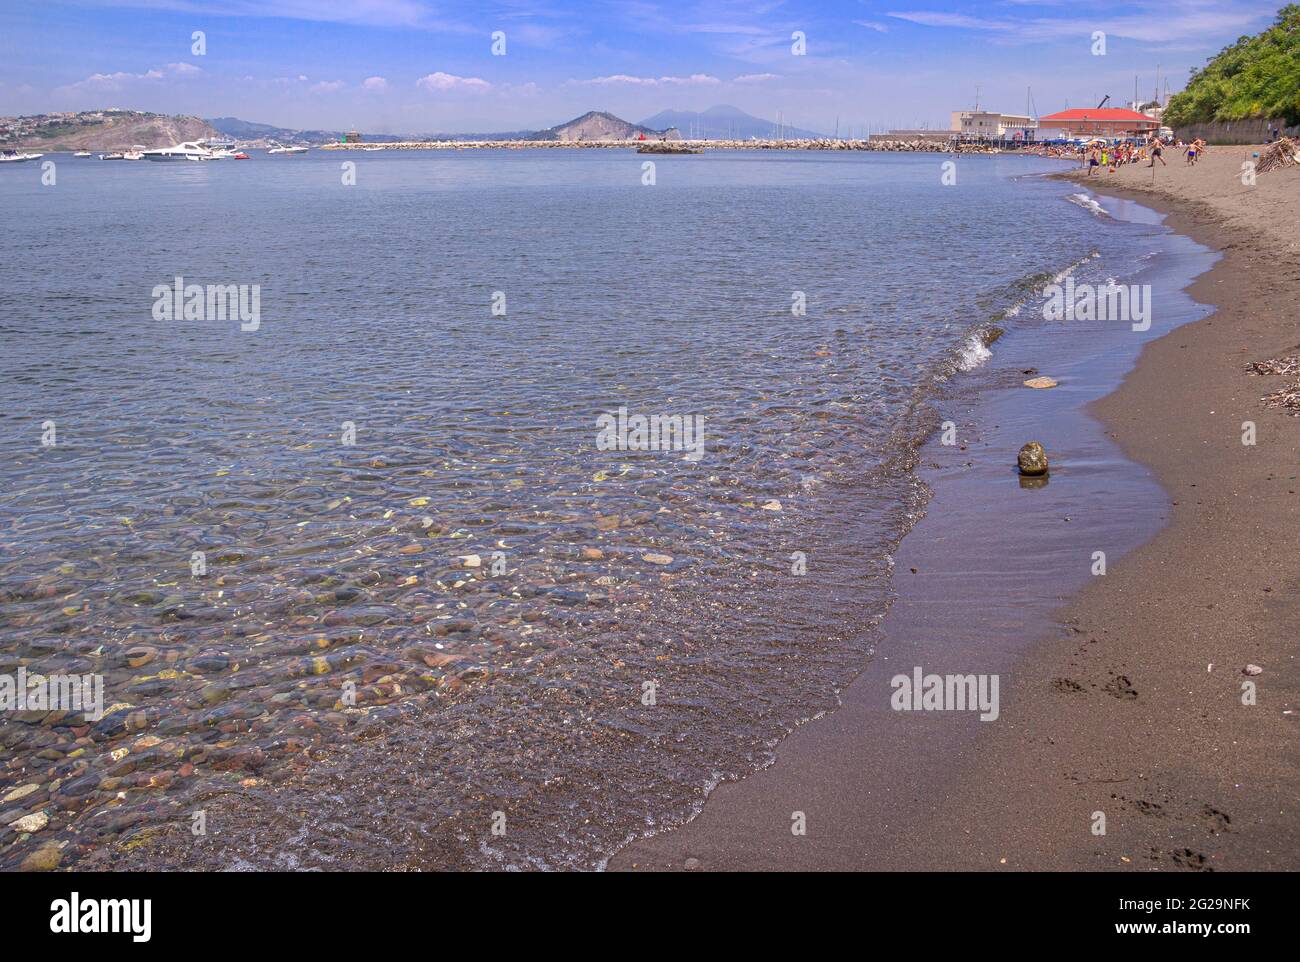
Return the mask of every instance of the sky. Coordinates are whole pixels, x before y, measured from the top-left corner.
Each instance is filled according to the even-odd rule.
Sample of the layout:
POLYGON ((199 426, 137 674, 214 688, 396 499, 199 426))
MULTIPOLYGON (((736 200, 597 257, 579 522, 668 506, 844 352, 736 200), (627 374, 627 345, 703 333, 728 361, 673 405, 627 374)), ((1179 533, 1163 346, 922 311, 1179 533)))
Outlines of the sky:
POLYGON ((728 103, 761 117, 825 133, 948 125, 950 111, 973 107, 1023 114, 1031 96, 1038 114, 1097 104, 1108 93, 1116 106, 1132 100, 1136 74, 1143 99, 1155 92, 1157 67, 1173 93, 1219 49, 1270 24, 1283 0, 1099 0, 1086 4, 1070 0, 705 0, 701 2, 553 0, 0 0, 0 115, 113 107, 206 117, 227 116, 299 129, 351 129, 380 133, 483 132, 543 129, 597 108, 635 122, 666 109, 697 110, 728 103), (504 33, 504 53, 493 54, 495 32, 504 33), (1104 53, 1096 53, 1095 32, 1104 32, 1104 53), (202 31, 205 49, 196 53, 194 32, 202 31))

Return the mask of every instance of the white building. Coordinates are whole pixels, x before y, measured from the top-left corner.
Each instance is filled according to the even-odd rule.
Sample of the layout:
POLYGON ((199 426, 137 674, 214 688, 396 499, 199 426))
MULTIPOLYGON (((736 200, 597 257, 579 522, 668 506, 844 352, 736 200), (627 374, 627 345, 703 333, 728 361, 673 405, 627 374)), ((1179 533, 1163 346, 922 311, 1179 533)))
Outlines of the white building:
POLYGON ((1014 115, 980 110, 952 111, 950 129, 963 139, 984 140, 1035 140, 1038 127, 1037 121, 1027 115, 1014 115))

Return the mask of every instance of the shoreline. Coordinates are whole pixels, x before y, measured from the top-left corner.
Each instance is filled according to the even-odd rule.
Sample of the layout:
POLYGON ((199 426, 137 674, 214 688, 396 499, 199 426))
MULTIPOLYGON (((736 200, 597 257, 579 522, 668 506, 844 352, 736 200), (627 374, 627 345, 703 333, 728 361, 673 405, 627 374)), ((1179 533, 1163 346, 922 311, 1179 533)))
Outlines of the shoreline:
MULTIPOLYGON (((982 730, 957 719, 917 719, 897 738, 879 686, 864 700, 860 690, 910 666, 908 641, 891 632, 857 681, 843 692, 840 710, 790 735, 768 769, 716 789, 695 821, 678 830, 632 843, 610 861, 613 869, 950 869, 1145 870, 1280 869, 1300 866, 1300 765, 1286 747, 1299 717, 1300 671, 1286 641, 1299 614, 1295 586, 1277 560, 1295 555, 1295 439, 1300 422, 1258 401, 1284 379, 1250 377, 1244 365, 1294 351, 1300 332, 1293 296, 1299 271, 1294 242, 1280 256, 1276 246, 1286 230, 1285 170, 1248 202, 1259 214, 1274 209, 1273 233, 1258 239, 1241 235, 1228 176, 1236 166, 1235 150, 1223 148, 1209 170, 1185 171, 1208 195, 1151 192, 1138 182, 1146 168, 1090 179, 1075 171, 1055 175, 1158 210, 1171 230, 1223 254, 1186 292, 1216 310, 1145 343, 1133 369, 1082 410, 1097 419, 1129 461, 1150 472, 1162 490, 1155 536, 1112 561, 1108 574, 1067 593, 1044 626, 1022 616, 1005 624, 1007 633, 1030 630, 1040 639, 1013 657, 1014 671, 1004 678, 1002 719, 982 730), (1262 666, 1255 706, 1238 703, 1246 664, 1262 666), (808 836, 791 836, 790 814, 806 811, 808 836), (1257 446, 1242 446, 1240 424, 1257 423, 1257 446), (1098 811, 1106 813, 1107 835, 1090 831, 1098 811)), ((954 630, 950 583, 915 590, 909 629, 954 630)), ((935 558, 967 546, 916 530, 899 554, 935 558)), ((941 484, 926 516, 945 511, 941 484)), ((901 559, 895 578, 909 579, 901 559)), ((1038 403, 1025 391, 1021 407, 1038 403)))
POLYGON ((539 148, 546 149, 622 149, 645 153, 672 155, 718 150, 796 150, 819 151, 911 152, 979 154, 1000 154, 1038 157, 1038 153, 1016 149, 1008 150, 977 143, 960 144, 956 151, 949 142, 922 140, 888 140, 880 141, 824 139, 811 140, 723 140, 637 141, 615 140, 579 141, 512 140, 490 141, 416 141, 329 143, 314 146, 321 150, 359 150, 364 152, 376 148, 385 151, 495 149, 518 150, 539 148))

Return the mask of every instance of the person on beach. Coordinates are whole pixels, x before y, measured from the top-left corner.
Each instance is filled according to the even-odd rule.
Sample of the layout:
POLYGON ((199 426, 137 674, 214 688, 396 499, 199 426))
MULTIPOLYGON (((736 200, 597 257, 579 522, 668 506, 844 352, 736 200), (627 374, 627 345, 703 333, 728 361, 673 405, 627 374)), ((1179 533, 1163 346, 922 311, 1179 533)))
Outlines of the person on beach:
POLYGON ((1100 154, 1095 146, 1088 150, 1087 156, 1088 176, 1092 176, 1099 163, 1100 154))
POLYGON ((1189 166, 1195 164, 1197 150, 1195 142, 1194 142, 1187 145, 1185 149, 1185 164, 1189 166))
POLYGON ((1163 159, 1162 152, 1162 140, 1157 136, 1153 136, 1150 142, 1150 146, 1151 160, 1147 167, 1154 167, 1156 160, 1159 160, 1162 166, 1168 166, 1163 159))

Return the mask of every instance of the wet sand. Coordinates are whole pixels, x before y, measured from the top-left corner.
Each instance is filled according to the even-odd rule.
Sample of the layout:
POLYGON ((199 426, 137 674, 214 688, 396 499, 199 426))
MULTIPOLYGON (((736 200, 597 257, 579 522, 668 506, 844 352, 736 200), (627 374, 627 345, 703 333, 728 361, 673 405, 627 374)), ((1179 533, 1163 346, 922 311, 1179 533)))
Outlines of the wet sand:
MULTIPOLYGON (((1131 374, 1120 358, 1093 357, 1053 391, 1001 390, 969 403, 967 465, 929 444, 924 477, 936 491, 925 518, 902 544, 895 576, 898 592, 878 654, 842 696, 842 708, 801 728, 778 746, 773 766, 715 790, 699 817, 679 831, 637 841, 611 860, 611 869, 1242 870, 1300 868, 1300 755, 1294 749, 1300 706, 1300 667, 1294 654, 1300 583, 1296 576, 1299 420, 1259 400, 1295 378, 1250 376, 1245 364, 1300 351, 1300 245, 1292 233, 1300 218, 1300 170, 1261 174, 1255 187, 1241 185, 1239 171, 1251 148, 1214 148, 1195 169, 1175 153, 1156 173, 1137 166, 1087 179, 1089 188, 1166 212, 1170 228, 1224 255, 1186 291, 1214 312, 1146 343, 1131 374), (999 673, 1002 709, 997 722, 981 723, 969 712, 891 712, 889 678, 919 664, 928 672, 999 673), (1011 492, 1003 470, 1028 429, 1064 453, 1046 489, 1011 492), (1092 546, 1109 554, 1105 577, 1090 574, 1092 546), (1257 704, 1242 705, 1242 683, 1257 685, 1257 704), (1245 420, 1256 425, 1256 445, 1241 443, 1245 420), (790 831, 796 811, 806 818, 807 835, 790 831), (1093 834, 1097 811, 1105 813, 1106 834, 1093 834), (1104 432, 1087 431, 1087 416, 1099 419, 1104 432)), ((1012 373, 1014 346, 993 359, 1012 373)))

